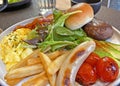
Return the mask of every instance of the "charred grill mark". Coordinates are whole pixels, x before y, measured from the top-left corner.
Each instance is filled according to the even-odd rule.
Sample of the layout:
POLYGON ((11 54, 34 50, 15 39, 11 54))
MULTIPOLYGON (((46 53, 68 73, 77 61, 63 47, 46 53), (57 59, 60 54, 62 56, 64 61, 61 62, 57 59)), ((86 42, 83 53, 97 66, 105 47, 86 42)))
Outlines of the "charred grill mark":
POLYGON ((62 83, 63 83, 62 86, 70 86, 70 70, 71 69, 67 68, 64 74, 64 77, 62 83))
POLYGON ((80 49, 82 50, 77 51, 72 57, 70 60, 70 63, 72 63, 77 59, 79 59, 77 58, 81 56, 85 53, 85 49, 80 49))

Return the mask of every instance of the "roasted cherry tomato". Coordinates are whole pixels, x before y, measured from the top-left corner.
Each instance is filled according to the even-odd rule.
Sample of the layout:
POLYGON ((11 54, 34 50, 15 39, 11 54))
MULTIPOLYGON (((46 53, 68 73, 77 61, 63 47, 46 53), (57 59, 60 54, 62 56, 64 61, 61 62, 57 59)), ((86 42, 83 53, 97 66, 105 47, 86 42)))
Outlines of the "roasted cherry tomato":
POLYGON ((119 69, 117 63, 112 59, 108 57, 103 57, 105 58, 101 58, 97 63, 96 67, 96 71, 100 79, 101 80, 105 82, 110 82, 114 81, 117 77, 119 72, 119 69))
POLYGON ((86 62, 91 65, 94 66, 96 66, 97 61, 101 58, 95 53, 91 53, 87 58, 85 61, 86 62))
POLYGON ((76 81, 81 84, 85 85, 89 85, 95 83, 97 79, 97 75, 94 70, 92 66, 91 65, 87 63, 83 63, 81 67, 80 67, 76 77, 76 81))

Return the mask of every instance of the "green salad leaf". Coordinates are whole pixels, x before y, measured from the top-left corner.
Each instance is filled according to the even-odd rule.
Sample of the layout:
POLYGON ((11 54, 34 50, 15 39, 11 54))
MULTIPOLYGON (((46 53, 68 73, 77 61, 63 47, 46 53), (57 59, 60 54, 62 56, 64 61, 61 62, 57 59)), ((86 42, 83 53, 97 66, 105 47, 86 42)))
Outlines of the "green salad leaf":
MULTIPOLYGON (((81 12, 83 11, 76 11, 68 13, 67 13, 60 16, 58 17, 60 18, 56 18, 58 19, 54 22, 54 27, 63 26, 64 26, 65 21, 69 16, 77 13, 81 12)), ((55 19, 57 15, 56 13, 55 19)), ((59 12, 58 14, 59 15, 59 12)))
POLYGON ((75 35, 73 34, 75 33, 68 29, 68 28, 59 26, 59 27, 56 28, 56 33, 60 35, 64 36, 75 35))
POLYGON ((59 17, 63 15, 63 12, 59 10, 54 10, 53 14, 54 16, 54 22, 56 22, 57 21, 59 17))
MULTIPOLYGON (((58 12, 59 17, 56 15, 58 14, 54 15, 54 18, 58 19, 55 21, 57 22, 55 22, 51 25, 48 26, 48 33, 49 31, 47 38, 46 37, 45 41, 51 40, 49 39, 53 40, 53 34, 55 30, 54 31, 55 28, 60 26, 63 27, 66 19, 71 15, 74 14, 81 12, 82 11, 74 11, 76 12, 67 13, 60 16, 60 13, 58 12), (57 17, 59 18, 56 18, 57 17)), ((56 11, 55 10, 55 12, 56 12, 56 11)))
POLYGON ((58 28, 54 29, 54 35, 53 33, 54 40, 59 41, 57 40, 63 41, 67 41, 65 40, 70 41, 74 41, 78 39, 81 39, 82 37, 86 37, 86 34, 81 28, 77 30, 70 30, 71 29, 63 30, 66 28, 63 28, 59 29, 61 28, 58 28), (61 34, 57 31, 62 31, 60 32, 65 31, 62 33, 67 33, 69 34, 64 35, 61 33, 61 34), (69 31, 69 33, 67 32, 69 31), (58 29, 60 30, 57 30, 58 29))
POLYGON ((27 38, 28 40, 39 37, 38 32, 36 30, 39 28, 37 27, 31 31, 28 35, 27 38))
POLYGON ((39 43, 39 47, 41 51, 46 51, 50 50, 53 51, 57 50, 66 46, 76 46, 78 45, 73 42, 67 41, 44 41, 46 42, 39 43))
POLYGON ((65 27, 64 24, 66 19, 71 15, 82 11, 77 11, 69 13, 61 13, 61 11, 54 11, 54 19, 55 17, 53 24, 52 24, 48 26, 48 34, 44 41, 40 43, 38 43, 38 48, 39 46, 40 50, 45 52, 46 51, 53 51, 58 50, 62 48, 71 49, 83 42, 83 41, 90 40, 90 38, 88 38, 86 34, 81 28, 76 30, 70 30, 70 29, 65 27))

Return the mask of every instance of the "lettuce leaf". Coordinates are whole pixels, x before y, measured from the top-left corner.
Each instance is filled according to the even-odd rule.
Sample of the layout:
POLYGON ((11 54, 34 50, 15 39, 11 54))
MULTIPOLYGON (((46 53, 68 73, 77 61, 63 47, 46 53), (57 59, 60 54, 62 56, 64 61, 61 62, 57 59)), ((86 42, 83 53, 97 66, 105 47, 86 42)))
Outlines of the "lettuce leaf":
POLYGON ((27 38, 28 40, 33 39, 39 37, 38 32, 36 30, 39 28, 37 27, 31 31, 28 35, 27 38))
POLYGON ((71 49, 78 45, 79 44, 84 41, 89 40, 85 33, 81 28, 77 30, 70 30, 70 29, 65 27, 64 24, 66 19, 71 15, 82 11, 77 11, 69 13, 63 14, 65 13, 61 13, 61 11, 53 11, 56 13, 53 13, 54 15, 55 20, 54 20, 53 24, 49 25, 48 28, 48 34, 44 41, 40 43, 38 43, 38 47, 39 47, 41 51, 54 51, 62 48, 71 49))

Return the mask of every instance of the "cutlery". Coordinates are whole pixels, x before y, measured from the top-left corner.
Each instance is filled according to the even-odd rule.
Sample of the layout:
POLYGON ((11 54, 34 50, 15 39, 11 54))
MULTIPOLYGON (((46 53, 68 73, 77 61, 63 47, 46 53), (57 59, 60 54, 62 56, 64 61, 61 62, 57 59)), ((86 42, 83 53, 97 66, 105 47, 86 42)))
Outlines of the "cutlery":
POLYGON ((39 15, 42 15, 43 17, 43 15, 48 13, 49 12, 54 10, 56 5, 56 0, 37 0, 38 2, 39 10, 39 12, 40 10, 39 15))

